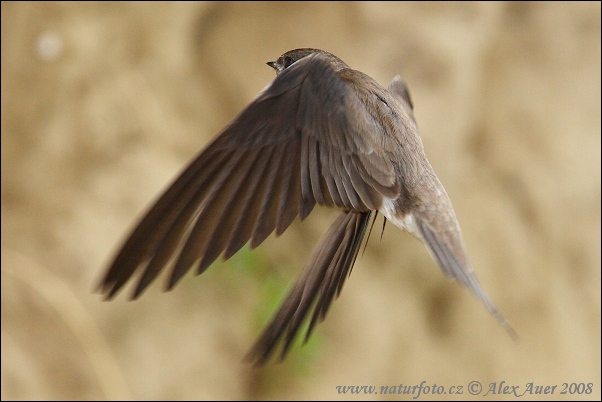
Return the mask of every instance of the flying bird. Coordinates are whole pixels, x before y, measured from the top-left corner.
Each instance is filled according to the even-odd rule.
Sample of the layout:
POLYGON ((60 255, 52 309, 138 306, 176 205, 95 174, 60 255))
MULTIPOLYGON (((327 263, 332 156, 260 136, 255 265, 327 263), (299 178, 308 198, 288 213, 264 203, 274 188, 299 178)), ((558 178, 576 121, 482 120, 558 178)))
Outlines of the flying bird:
POLYGON ((199 153, 143 217, 117 254, 100 285, 100 291, 110 300, 138 270, 141 274, 132 297, 137 298, 167 265, 173 266, 167 286, 168 291, 195 265, 197 275, 202 274, 221 254, 226 261, 248 242, 253 250, 275 231, 276 236, 283 233, 296 217, 305 219, 317 204, 338 209, 340 214, 321 240, 292 289, 247 356, 248 361, 264 364, 281 343, 283 359, 304 320, 310 320, 306 340, 317 322, 323 319, 351 271, 372 217, 379 212, 389 221, 422 241, 445 274, 470 289, 512 336, 514 331, 478 282, 468 257, 454 210, 446 192, 426 157, 413 113, 413 106, 406 83, 397 75, 386 90, 369 76, 353 69, 333 54, 318 49, 302 48, 287 52, 268 65, 276 70, 277 76, 254 100, 199 153))

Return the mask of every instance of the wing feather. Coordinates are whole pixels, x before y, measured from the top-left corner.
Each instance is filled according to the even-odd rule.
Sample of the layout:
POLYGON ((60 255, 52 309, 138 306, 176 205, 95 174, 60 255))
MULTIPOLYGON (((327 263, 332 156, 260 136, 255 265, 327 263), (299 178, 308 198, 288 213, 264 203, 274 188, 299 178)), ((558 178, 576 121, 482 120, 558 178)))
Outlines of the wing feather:
POLYGON ((349 211, 341 213, 322 238, 303 271, 301 276, 288 294, 281 307, 261 335, 245 359, 260 365, 266 362, 273 353, 280 342, 284 343, 281 356, 284 358, 301 326, 313 306, 314 311, 307 337, 316 321, 324 317, 335 295, 334 289, 341 288, 353 265, 370 219, 371 212, 363 213, 349 211))
POLYGON ((280 235, 298 215, 303 220, 317 204, 337 207, 345 211, 365 212, 381 207, 383 196, 389 197, 399 192, 400 186, 389 155, 376 151, 372 143, 384 133, 357 94, 321 54, 311 54, 281 72, 269 87, 265 90, 199 154, 167 190, 141 221, 114 260, 101 285, 101 291, 111 297, 141 268, 142 274, 133 296, 138 297, 171 261, 175 261, 168 283, 170 289, 198 261, 197 273, 202 273, 221 253, 227 259, 249 241, 252 248, 259 246, 272 231, 280 235))

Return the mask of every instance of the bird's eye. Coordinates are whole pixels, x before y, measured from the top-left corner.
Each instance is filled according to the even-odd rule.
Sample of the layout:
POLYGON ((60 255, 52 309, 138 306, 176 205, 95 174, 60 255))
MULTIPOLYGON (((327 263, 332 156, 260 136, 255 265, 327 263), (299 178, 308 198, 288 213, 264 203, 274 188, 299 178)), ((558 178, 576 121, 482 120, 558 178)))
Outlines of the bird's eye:
POLYGON ((294 60, 289 56, 284 56, 283 59, 283 63, 282 63, 284 68, 288 68, 290 65, 294 63, 294 60))

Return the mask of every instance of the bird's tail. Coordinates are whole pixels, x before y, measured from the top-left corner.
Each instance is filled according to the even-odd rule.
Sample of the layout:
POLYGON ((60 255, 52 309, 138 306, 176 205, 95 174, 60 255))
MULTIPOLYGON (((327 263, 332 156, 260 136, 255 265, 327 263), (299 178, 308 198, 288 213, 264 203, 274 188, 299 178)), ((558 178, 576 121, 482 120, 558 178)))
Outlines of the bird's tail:
POLYGON ((284 358, 301 325, 313 306, 312 316, 306 336, 306 341, 316 323, 323 320, 331 303, 340 292, 347 277, 349 276, 368 226, 372 212, 361 213, 350 211, 346 211, 339 216, 322 238, 311 257, 302 274, 289 293, 281 307, 245 358, 245 361, 260 365, 265 364, 282 338, 284 342, 281 358, 284 358))

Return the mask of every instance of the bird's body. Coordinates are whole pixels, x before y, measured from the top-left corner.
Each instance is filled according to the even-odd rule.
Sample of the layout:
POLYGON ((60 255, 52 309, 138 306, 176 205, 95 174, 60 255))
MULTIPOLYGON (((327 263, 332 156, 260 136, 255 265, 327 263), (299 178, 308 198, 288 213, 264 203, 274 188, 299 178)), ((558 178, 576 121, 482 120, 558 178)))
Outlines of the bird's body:
POLYGON ((316 248, 303 272, 276 315, 252 349, 249 358, 261 364, 270 356, 280 339, 284 340, 283 356, 303 321, 313 309, 308 336, 316 322, 324 318, 330 304, 339 292, 353 265, 373 212, 380 212, 395 225, 410 232, 424 243, 447 276, 457 278, 477 296, 510 332, 510 327, 483 290, 473 273, 450 200, 426 157, 412 110, 412 103, 405 83, 397 76, 386 90, 364 73, 352 69, 334 55, 317 49, 296 49, 269 63, 277 72, 277 78, 260 93, 250 105, 201 152, 168 189, 146 215, 123 246, 102 282, 101 290, 111 298, 140 267, 144 270, 133 297, 138 296, 168 263, 176 258, 167 288, 171 288, 195 264, 200 275, 221 253, 226 260, 248 242, 253 249, 271 233, 281 234, 298 215, 303 220, 317 204, 337 208, 342 211, 316 248))

